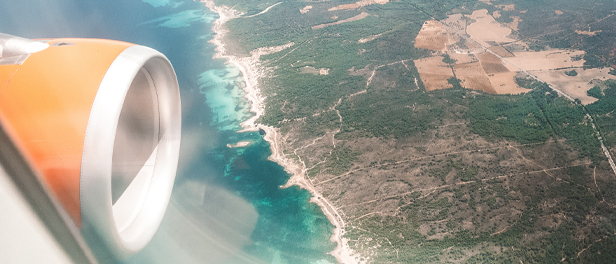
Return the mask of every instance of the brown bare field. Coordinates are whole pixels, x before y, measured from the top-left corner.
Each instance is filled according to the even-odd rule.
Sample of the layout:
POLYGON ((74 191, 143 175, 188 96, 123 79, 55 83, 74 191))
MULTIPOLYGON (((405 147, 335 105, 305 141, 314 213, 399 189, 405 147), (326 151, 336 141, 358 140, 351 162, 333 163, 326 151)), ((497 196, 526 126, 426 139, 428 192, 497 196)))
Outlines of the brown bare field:
POLYGON ((610 79, 616 79, 616 77, 608 74, 611 68, 595 69, 590 69, 584 70, 580 68, 576 70, 578 74, 577 76, 567 76, 564 72, 571 69, 563 70, 539 71, 530 72, 544 81, 556 87, 565 93, 575 98, 579 99, 585 105, 595 102, 597 99, 587 95, 587 91, 595 86, 589 83, 595 79, 603 80, 610 79))
POLYGON ((478 44, 474 42, 468 42, 468 40, 465 44, 470 51, 484 50, 483 49, 483 47, 482 47, 478 44))
POLYGON ((466 34, 466 30, 467 24, 462 14, 451 14, 453 15, 448 15, 448 19, 441 20, 442 23, 446 25, 451 29, 453 29, 456 33, 461 34, 466 34))
POLYGON ((493 52, 502 57, 513 57, 514 55, 510 52, 501 46, 494 46, 489 48, 489 50, 493 52))
POLYGON ((454 77, 453 72, 449 66, 442 61, 442 57, 438 56, 439 57, 431 57, 413 61, 414 62, 418 70, 421 79, 424 84, 427 91, 432 91, 434 90, 451 88, 452 86, 448 83, 447 79, 454 77))
POLYGON ((470 89, 481 90, 487 93, 496 94, 497 92, 493 89, 489 79, 485 72, 483 71, 480 62, 473 62, 475 63, 457 64, 454 67, 454 71, 457 78, 461 80, 461 85, 466 88, 470 89))
POLYGON ((437 21, 433 20, 427 20, 423 25, 420 31, 415 40, 414 46, 417 48, 421 48, 425 49, 443 51, 447 50, 447 44, 449 38, 446 29, 442 24, 437 21))
POLYGON ((499 43, 503 43, 514 42, 515 40, 507 37, 512 31, 510 28, 502 26, 500 23, 496 22, 494 18, 490 15, 486 9, 482 9, 473 12, 469 17, 477 21, 471 24, 467 28, 467 32, 471 37, 474 40, 478 42, 482 45, 486 47, 493 46, 487 42, 492 41, 499 43))
MULTIPOLYGON (((506 59, 508 61, 527 71, 534 71, 558 69, 564 68, 579 67, 583 67, 584 60, 573 61, 571 57, 579 56, 583 56, 585 52, 581 51, 551 49, 549 50, 536 52, 532 51, 526 52, 514 52, 515 57, 511 57, 506 59)), ((512 71, 519 71, 518 68, 508 63, 504 64, 512 71)))
POLYGON ((563 13, 563 12, 559 10, 555 10, 555 13, 558 15, 562 15, 563 13))
POLYGON ((371 15, 365 12, 362 12, 362 13, 353 17, 346 19, 330 23, 328 23, 317 25, 312 27, 313 30, 324 28, 330 26, 341 24, 343 23, 355 21, 363 19, 371 15))
POLYGON ((466 63, 477 62, 478 61, 476 57, 472 54, 456 53, 449 53, 450 58, 454 59, 456 60, 456 64, 462 64, 466 63))
POLYGON ((514 78, 519 73, 515 72, 504 72, 502 73, 498 73, 487 75, 493 88, 497 94, 519 94, 524 93, 530 91, 530 89, 520 88, 516 83, 514 78))
POLYGON ((347 4, 339 5, 335 7, 328 9, 328 11, 345 10, 352 9, 356 9, 361 7, 370 5, 375 4, 379 4, 383 5, 389 2, 389 0, 364 0, 351 4, 347 4))
POLYGON ((486 74, 491 74, 504 72, 508 72, 509 70, 508 68, 504 66, 500 58, 491 53, 485 52, 487 53, 478 54, 477 56, 486 74))

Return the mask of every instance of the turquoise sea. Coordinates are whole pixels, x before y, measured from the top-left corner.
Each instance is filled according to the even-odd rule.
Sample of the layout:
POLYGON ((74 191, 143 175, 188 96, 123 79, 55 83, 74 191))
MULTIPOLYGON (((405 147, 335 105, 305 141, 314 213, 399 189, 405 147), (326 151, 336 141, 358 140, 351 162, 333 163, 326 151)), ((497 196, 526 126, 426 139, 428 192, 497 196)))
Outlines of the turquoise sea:
POLYGON ((316 205, 309 203, 309 193, 296 187, 280 189, 290 177, 281 166, 266 159, 270 154, 269 145, 258 132, 237 133, 240 123, 252 115, 249 111, 250 105, 243 97, 243 80, 239 71, 222 59, 212 60, 215 47, 209 41, 212 37, 211 27, 217 16, 206 8, 203 3, 186 0, 123 0, 101 1, 59 0, 0 1, 0 32, 31 38, 80 37, 115 39, 152 47, 164 53, 174 65, 181 86, 183 129, 180 163, 171 203, 159 230, 152 241, 141 253, 121 262, 131 263, 336 263, 335 259, 327 253, 334 249, 335 243, 329 241, 334 227, 316 205), (240 141, 251 141, 252 145, 242 148, 228 148, 226 144, 234 144, 240 141))

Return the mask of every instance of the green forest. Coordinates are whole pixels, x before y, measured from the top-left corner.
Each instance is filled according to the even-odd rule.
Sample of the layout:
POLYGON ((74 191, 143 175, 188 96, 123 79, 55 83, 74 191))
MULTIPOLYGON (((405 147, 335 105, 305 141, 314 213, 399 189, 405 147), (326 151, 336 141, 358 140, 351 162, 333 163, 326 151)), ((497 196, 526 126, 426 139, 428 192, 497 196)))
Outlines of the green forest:
MULTIPOLYGON (((357 1, 308 2, 302 1, 283 2, 264 14, 251 17, 276 3, 262 0, 216 0, 217 5, 231 6, 246 14, 225 23, 229 30, 226 37, 229 53, 247 57, 253 49, 294 43, 290 48, 260 57, 261 64, 272 72, 258 82, 265 99, 265 113, 257 122, 278 128, 284 134, 290 131, 301 135, 299 142, 335 133, 336 146, 319 155, 321 162, 307 172, 311 178, 322 172, 339 176, 365 162, 387 174, 388 165, 363 160, 369 153, 358 151, 350 142, 359 139, 377 139, 389 142, 410 142, 439 137, 438 129, 453 123, 464 123, 463 133, 452 138, 478 138, 493 144, 530 145, 521 150, 531 152, 551 143, 555 143, 555 157, 574 156, 586 163, 558 171, 559 182, 544 172, 525 176, 519 182, 483 181, 486 174, 509 172, 495 165, 491 168, 457 157, 448 157, 421 165, 420 171, 445 184, 448 176, 461 186, 438 189, 433 196, 415 192, 398 201, 399 213, 395 216, 374 214, 355 223, 345 234, 351 247, 360 245, 360 238, 368 235, 372 239, 361 246, 375 246, 374 263, 418 263, 441 262, 445 254, 455 263, 472 250, 482 251, 469 258, 466 263, 553 263, 612 263, 616 256, 612 251, 615 242, 616 213, 612 207, 607 206, 604 197, 616 197, 616 184, 600 181, 601 191, 591 189, 591 174, 606 164, 597 135, 587 114, 591 116, 607 147, 616 147, 616 82, 608 81, 588 91, 588 95, 600 100, 586 106, 560 96, 545 83, 528 78, 517 78, 518 85, 532 91, 518 95, 493 95, 464 87, 459 79, 449 78, 450 89, 426 91, 413 60, 433 56, 431 51, 414 48, 414 40, 426 19, 444 19, 451 13, 469 14, 478 9, 500 10, 499 22, 512 22, 511 16, 519 16, 523 22, 515 36, 528 41, 530 49, 543 50, 549 47, 586 50, 584 69, 616 64, 609 52, 616 40, 614 32, 616 1, 599 1, 602 7, 594 8, 589 2, 568 0, 495 0, 489 4, 479 1, 439 0, 435 1, 409 0, 392 1, 384 5, 370 5, 357 9, 326 11, 332 7, 357 1), (510 222, 506 230, 470 231, 461 227, 465 220, 477 226, 487 213, 474 211, 480 209, 497 210, 513 200, 521 203, 519 220, 510 222), (438 239, 427 239, 436 233, 434 226, 425 235, 418 231, 422 224, 436 221, 448 234, 438 239), (542 226, 541 217, 561 213, 568 220, 555 227, 542 226), (355 17, 363 12, 370 15, 360 20, 313 29, 314 26, 355 17), (454 206, 473 213, 472 219, 452 219, 454 206), (591 22, 593 30, 602 30, 602 34, 590 36, 576 34, 574 30, 588 30, 591 22), (328 75, 304 74, 302 68, 328 69, 328 75), (588 240, 576 240, 576 232, 589 232, 588 240), (516 10, 503 10, 497 5, 516 3, 516 10), (557 199, 557 205, 546 209, 544 202, 557 199), (313 4, 313 9, 303 14, 298 10, 313 4), (586 216, 601 218, 598 226, 586 216), (591 244, 585 255, 577 256, 578 252, 591 244), (379 35, 376 39, 364 42, 359 39, 379 35), (564 11, 562 15, 555 14, 555 8, 564 11)), ((443 55, 443 63, 452 64, 456 60, 443 55)), ((579 72, 568 69, 566 75, 575 76, 579 72)), ((402 181, 407 186, 413 187, 416 182, 402 181)), ((560 166, 566 161, 553 161, 560 166)))

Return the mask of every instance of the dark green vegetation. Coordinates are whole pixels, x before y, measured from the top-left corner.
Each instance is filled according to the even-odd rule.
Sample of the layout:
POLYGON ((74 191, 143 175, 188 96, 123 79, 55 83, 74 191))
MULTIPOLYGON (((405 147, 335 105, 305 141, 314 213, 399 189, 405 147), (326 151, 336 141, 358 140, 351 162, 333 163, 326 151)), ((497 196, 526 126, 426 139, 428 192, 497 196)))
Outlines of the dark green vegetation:
POLYGON ((550 138, 557 139, 561 138, 566 139, 577 148, 581 157, 587 157, 597 162, 601 159, 600 144, 589 121, 586 117, 582 106, 561 97, 546 84, 525 79, 518 79, 518 84, 523 87, 533 89, 531 92, 517 96, 487 96, 477 97, 471 104, 467 115, 471 123, 472 131, 488 139, 496 140, 501 139, 513 140, 523 144, 544 142, 550 138))
MULTIPOLYGON (((233 19, 226 24, 230 30, 227 41, 231 52, 246 57, 253 49, 295 43, 287 49, 261 57, 262 65, 272 70, 270 78, 259 80, 266 99, 266 113, 258 122, 279 128, 288 144, 296 148, 314 145, 318 155, 298 154, 310 169, 307 176, 322 179, 333 175, 335 179, 317 187, 328 190, 322 194, 341 208, 350 224, 346 234, 352 247, 377 263, 428 263, 432 262, 505 263, 557 263, 564 259, 567 263, 614 263, 612 254, 602 254, 614 241, 616 213, 611 205, 616 201, 616 186, 587 113, 592 115, 607 146, 616 148, 616 120, 612 117, 616 106, 616 82, 607 82, 587 92, 600 100, 586 107, 561 97, 546 84, 529 79, 517 79, 519 85, 533 90, 522 95, 493 95, 466 89, 456 77, 447 80, 454 88, 426 92, 412 60, 432 56, 431 51, 413 48, 414 40, 426 19, 441 19, 452 13, 467 13, 484 8, 494 11, 497 7, 474 1, 436 1, 400 0, 381 5, 369 5, 359 9, 328 11, 331 7, 355 1, 303 2, 283 2, 262 15, 233 19), (354 17, 363 12, 370 14, 363 19, 317 29, 312 27, 354 17), (305 66, 330 69, 327 75, 297 74, 305 66), (358 199, 344 200, 347 194, 364 192, 358 199), (305 15, 298 11, 308 5, 314 6, 305 15), (359 201, 376 201, 372 206, 368 203, 352 208, 359 201), (392 212, 384 212, 386 205, 392 205, 392 212), (336 147, 331 146, 331 135, 335 137, 336 147), (396 155, 382 156, 395 150, 396 155)), ((590 3, 567 0, 514 0, 493 2, 497 4, 516 4, 516 11, 502 11, 501 21, 512 21, 511 16, 521 16, 519 37, 529 40, 530 48, 540 50, 549 47, 582 49, 587 51, 585 69, 615 63, 609 52, 612 45, 614 16, 609 16, 613 1, 596 1, 601 8, 589 8, 590 3), (593 36, 575 34, 574 30, 586 30, 592 22, 591 29, 606 32, 593 36), (558 16, 555 9, 564 11, 558 16)), ((278 2, 238 0, 220 0, 216 3, 233 6, 251 16, 278 2)), ((456 60, 444 55, 442 61, 451 66, 456 60)), ((570 70, 566 75, 575 76, 578 71, 570 70)))
POLYGON ((587 95, 595 98, 600 99, 604 96, 600 88, 601 87, 595 86, 587 91, 587 95))
POLYGON ((515 4, 515 10, 509 11, 501 11, 502 16, 496 20, 507 23, 511 16, 518 16, 524 22, 519 25, 519 35, 521 39, 530 40, 532 49, 539 50, 544 49, 546 45, 553 48, 570 49, 578 49, 586 51, 584 69, 602 67, 609 65, 616 65, 616 55, 614 51, 616 47, 616 16, 611 12, 616 9, 616 2, 609 0, 579 1, 574 0, 501 0, 492 2, 496 4, 515 4), (595 35, 576 34, 575 30, 597 32, 595 35), (559 10, 563 14, 558 14, 554 10, 559 10))
MULTIPOLYGON (((342 103, 338 108, 346 122, 345 132, 355 131, 375 136, 407 136, 423 128, 410 128, 412 124, 429 122, 423 120, 427 113, 415 113, 410 109, 404 109, 405 104, 413 105, 413 100, 423 100, 414 96, 400 96, 399 91, 418 91, 414 79, 419 77, 411 60, 428 56, 428 51, 415 49, 412 44, 424 21, 432 16, 444 18, 450 10, 459 5, 458 1, 430 1, 409 0, 389 3, 385 5, 369 5, 360 10, 343 10, 331 12, 325 10, 344 2, 328 3, 324 5, 302 2, 285 2, 274 7, 265 14, 250 18, 240 18, 229 21, 226 25, 231 29, 227 36, 231 45, 230 51, 245 55, 258 47, 283 45, 292 42, 296 45, 283 51, 262 57, 266 62, 276 66, 275 79, 264 80, 263 86, 270 87, 262 92, 266 95, 266 114, 259 122, 279 128, 284 120, 293 120, 312 116, 315 112, 330 111, 342 97, 342 103), (379 78, 397 78, 390 90, 379 85, 377 76, 370 87, 366 87, 366 79, 376 67, 404 60, 406 65, 401 64, 384 67, 378 74, 388 75, 379 78), (367 11, 371 15, 360 20, 313 30, 314 26, 353 17, 367 11), (298 69, 306 66, 330 69, 329 74, 320 76, 298 75, 298 69), (357 97, 362 109, 357 109, 355 102, 347 102, 347 96, 367 88, 369 93, 357 97), (383 35, 372 41, 358 43, 360 39, 379 34, 383 35), (298 11, 308 5, 315 6, 308 13, 302 14, 298 11), (398 131, 407 127, 413 131, 398 131), (372 106, 374 110, 366 109, 365 106, 372 106), (374 95, 378 95, 380 100, 374 100, 374 95), (374 122, 362 122, 365 118, 374 122), (358 114, 362 120, 355 121, 358 114), (349 70, 354 70, 356 74, 350 74, 349 70)), ((255 1, 221 0, 216 3, 235 7, 251 15, 270 6, 275 2, 255 1)), ((329 121, 313 118, 307 122, 324 123, 329 121)), ((417 97, 425 96, 418 92, 417 97)))
POLYGON ((605 90, 601 91, 600 87, 595 87, 587 92, 590 93, 592 89, 594 94, 599 95, 599 100, 592 104, 585 106, 594 119, 597 126, 604 140, 604 144, 609 147, 612 148, 616 147, 616 117, 613 112, 616 110, 616 81, 609 80, 605 82, 605 90))
POLYGON ((573 70, 569 71, 565 71, 565 73, 564 71, 565 75, 570 76, 576 76, 578 75, 577 71, 573 70))

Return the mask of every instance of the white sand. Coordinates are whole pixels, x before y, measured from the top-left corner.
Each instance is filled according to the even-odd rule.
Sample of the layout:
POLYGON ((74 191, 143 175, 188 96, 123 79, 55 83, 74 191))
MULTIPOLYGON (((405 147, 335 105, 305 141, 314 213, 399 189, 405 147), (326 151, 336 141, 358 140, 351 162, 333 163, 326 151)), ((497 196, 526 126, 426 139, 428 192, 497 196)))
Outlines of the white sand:
POLYGON ((229 148, 236 148, 245 147, 250 145, 253 143, 250 141, 241 141, 235 144, 227 144, 226 146, 229 148))
POLYGON ((280 133, 275 128, 256 123, 257 119, 264 113, 264 99, 261 95, 258 85, 258 79, 265 76, 268 70, 260 64, 259 56, 281 51, 295 45, 292 42, 282 46, 261 48, 251 52, 251 56, 242 58, 231 55, 226 52, 223 40, 224 36, 228 31, 223 26, 226 21, 239 17, 240 13, 233 9, 225 6, 218 7, 210 0, 202 0, 210 10, 219 14, 219 18, 215 22, 213 31, 217 35, 210 41, 217 46, 214 58, 223 58, 232 63, 241 71, 246 83, 244 90, 247 98, 251 103, 251 112, 256 113, 253 117, 241 123, 242 129, 237 132, 262 130, 266 130, 265 140, 269 142, 272 154, 268 159, 280 164, 286 171, 292 175, 288 182, 282 187, 284 188, 296 185, 309 191, 313 197, 310 201, 317 204, 335 227, 331 241, 336 242, 338 247, 330 253, 342 264, 352 264, 359 263, 359 259, 350 248, 346 240, 342 238, 344 233, 345 223, 337 211, 305 178, 305 168, 293 160, 286 158, 282 150, 282 141, 280 133))

